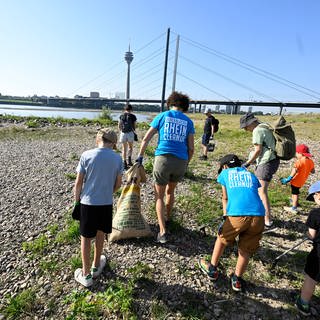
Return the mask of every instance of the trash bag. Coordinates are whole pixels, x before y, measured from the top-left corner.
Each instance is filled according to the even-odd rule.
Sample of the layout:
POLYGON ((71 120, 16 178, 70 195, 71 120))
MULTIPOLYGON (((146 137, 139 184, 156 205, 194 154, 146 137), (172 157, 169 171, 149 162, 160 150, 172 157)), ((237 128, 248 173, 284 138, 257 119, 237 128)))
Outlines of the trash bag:
POLYGON ((109 236, 109 241, 114 241, 122 239, 141 237, 148 237, 153 235, 148 224, 147 223, 141 212, 140 183, 146 182, 146 174, 143 166, 136 162, 126 173, 127 177, 127 183, 123 188, 117 204, 117 209, 112 222, 112 232, 109 236))

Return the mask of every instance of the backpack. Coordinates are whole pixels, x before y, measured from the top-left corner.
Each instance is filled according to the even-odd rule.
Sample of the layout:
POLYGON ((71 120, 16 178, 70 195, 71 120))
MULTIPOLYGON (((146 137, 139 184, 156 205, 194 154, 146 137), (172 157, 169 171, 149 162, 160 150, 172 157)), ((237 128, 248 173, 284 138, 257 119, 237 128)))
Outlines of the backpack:
POLYGON ((127 133, 133 131, 133 127, 132 120, 129 113, 125 113, 120 116, 120 123, 121 131, 125 133, 127 133))
POLYGON ((275 122, 273 126, 268 124, 268 128, 271 130, 276 141, 276 145, 275 150, 277 157, 282 160, 290 160, 295 156, 296 152, 296 145, 295 134, 291 125, 286 123, 286 121, 283 116, 280 116, 275 122))
POLYGON ((216 133, 219 129, 219 120, 212 116, 212 123, 214 126, 214 133, 216 133))

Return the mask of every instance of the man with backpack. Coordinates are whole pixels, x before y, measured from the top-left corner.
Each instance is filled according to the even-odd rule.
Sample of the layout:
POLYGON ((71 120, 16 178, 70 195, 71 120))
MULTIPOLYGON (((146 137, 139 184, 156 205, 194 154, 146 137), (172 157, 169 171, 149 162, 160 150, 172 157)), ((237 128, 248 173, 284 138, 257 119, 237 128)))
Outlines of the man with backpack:
POLYGON ((124 112, 119 118, 118 127, 120 134, 119 140, 122 145, 122 154, 123 164, 124 170, 126 170, 133 165, 132 162, 133 143, 134 141, 135 131, 137 118, 132 112, 132 105, 128 104, 124 107, 124 112))
POLYGON ((275 151, 276 149, 276 141, 273 134, 268 125, 269 124, 260 123, 253 113, 249 112, 240 118, 240 128, 252 132, 252 142, 254 146, 254 151, 250 155, 248 161, 242 166, 248 167, 256 162, 255 174, 259 180, 261 186, 259 189, 259 194, 265 209, 265 227, 270 228, 272 225, 270 205, 268 194, 268 187, 272 177, 278 169, 280 161, 275 151))
POLYGON ((201 160, 206 160, 208 159, 207 155, 208 151, 209 141, 214 138, 214 133, 218 131, 219 121, 212 115, 212 111, 210 108, 206 108, 205 112, 203 113, 207 116, 206 117, 204 128, 204 132, 202 136, 202 144, 203 154, 198 158, 201 160))

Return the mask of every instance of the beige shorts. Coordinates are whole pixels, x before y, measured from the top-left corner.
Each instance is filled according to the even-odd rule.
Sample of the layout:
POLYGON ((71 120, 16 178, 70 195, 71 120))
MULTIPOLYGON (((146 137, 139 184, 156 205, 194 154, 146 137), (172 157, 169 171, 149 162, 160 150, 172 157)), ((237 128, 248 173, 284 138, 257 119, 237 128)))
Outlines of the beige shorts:
POLYGON ((232 245, 234 242, 236 237, 239 236, 238 248, 243 251, 252 254, 257 250, 259 246, 259 242, 262 236, 262 233, 264 229, 264 216, 243 216, 239 217, 227 216, 225 221, 223 225, 222 231, 219 237, 222 243, 226 245, 232 245))

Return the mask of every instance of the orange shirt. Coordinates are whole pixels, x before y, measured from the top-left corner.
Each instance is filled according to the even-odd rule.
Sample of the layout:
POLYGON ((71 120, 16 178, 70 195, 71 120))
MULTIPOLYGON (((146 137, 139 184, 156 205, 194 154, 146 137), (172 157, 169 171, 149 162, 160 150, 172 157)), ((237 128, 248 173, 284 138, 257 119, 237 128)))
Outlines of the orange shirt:
POLYGON ((291 185, 292 185, 299 188, 303 186, 305 183, 310 173, 314 168, 314 163, 311 159, 306 157, 302 157, 302 158, 298 160, 294 163, 294 167, 296 168, 297 172, 291 181, 291 185))

